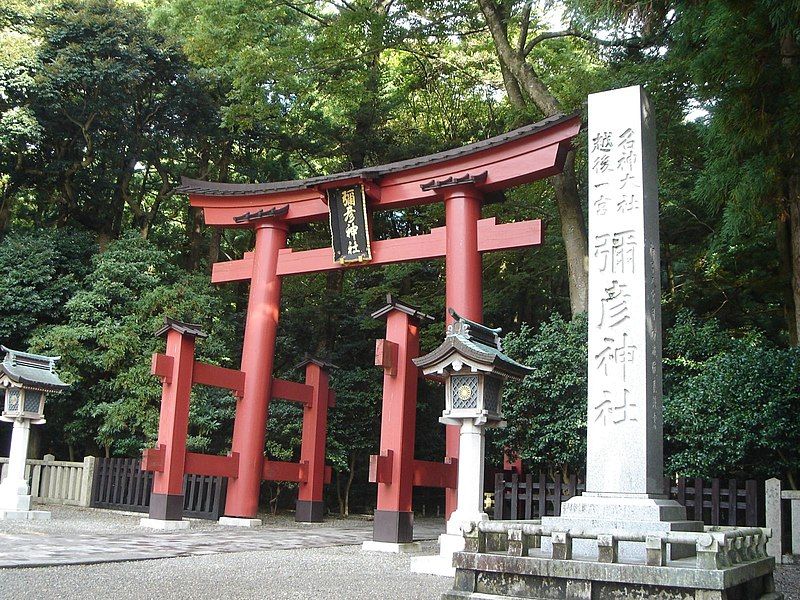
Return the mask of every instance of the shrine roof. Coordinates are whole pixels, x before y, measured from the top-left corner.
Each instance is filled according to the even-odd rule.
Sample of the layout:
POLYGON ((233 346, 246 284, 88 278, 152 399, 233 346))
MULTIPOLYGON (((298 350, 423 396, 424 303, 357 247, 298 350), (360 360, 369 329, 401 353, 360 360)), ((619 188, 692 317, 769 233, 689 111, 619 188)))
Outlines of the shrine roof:
POLYGON ((309 364, 314 364, 325 370, 338 369, 338 366, 328 361, 306 354, 303 360, 292 368, 297 369, 307 366, 309 364))
POLYGON ((495 371, 499 372, 513 378, 520 379, 531 373, 533 369, 514 360, 505 354, 502 350, 499 337, 500 329, 493 329, 460 316, 450 308, 450 313, 455 317, 455 322, 448 327, 448 331, 444 341, 440 346, 428 354, 418 358, 412 359, 415 365, 423 369, 432 367, 447 360, 452 354, 459 354, 479 364, 493 367, 495 371))
POLYGON ((419 307, 412 305, 392 296, 392 294, 387 294, 386 299, 387 304, 371 314, 371 318, 380 318, 385 316, 393 310, 398 310, 417 319, 422 323, 431 322, 435 322, 435 317, 426 314, 420 311, 419 307))
POLYGON ((247 196, 301 190, 339 181, 356 179, 367 180, 378 179, 382 176, 463 157, 496 147, 522 138, 576 118, 576 114, 555 115, 497 136, 452 149, 420 157, 328 175, 295 180, 251 184, 211 182, 182 177, 181 185, 176 188, 176 192, 204 196, 247 196))
POLYGON ((179 334, 194 337, 207 338, 208 334, 201 330, 199 325, 186 323, 164 316, 164 325, 153 334, 157 337, 162 336, 170 330, 176 330, 179 334))
POLYGON ((0 374, 7 376, 11 381, 18 384, 48 391, 61 391, 70 385, 63 382, 55 372, 55 364, 61 358, 58 356, 52 357, 22 352, 10 349, 4 346, 0 346, 6 354, 3 361, 0 365, 0 374))

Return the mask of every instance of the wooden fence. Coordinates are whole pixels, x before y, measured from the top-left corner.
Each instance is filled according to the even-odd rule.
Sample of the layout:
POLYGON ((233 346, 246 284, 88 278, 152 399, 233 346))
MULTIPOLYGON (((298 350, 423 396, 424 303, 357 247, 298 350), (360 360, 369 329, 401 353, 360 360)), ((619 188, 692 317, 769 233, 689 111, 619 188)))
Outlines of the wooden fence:
MULTIPOLYGON (((754 480, 718 479, 711 480, 679 478, 675 480, 665 480, 665 493, 687 508, 687 519, 703 521, 707 525, 763 526, 764 522, 763 499, 758 482, 754 480)), ((570 498, 583 492, 586 486, 573 475, 565 481, 558 475, 551 481, 544 472, 537 475, 530 474, 521 477, 514 473, 508 481, 505 473, 497 473, 495 477, 494 496, 494 520, 536 519, 546 516, 560 516, 562 503, 570 498)))
MULTIPOLYGON (((46 454, 42 460, 26 459, 25 476, 28 482, 32 501, 41 504, 59 504, 79 506, 89 506, 91 489, 96 458, 89 456, 80 462, 56 461, 54 455, 46 454)), ((8 457, 0 457, 0 481, 6 477, 8 457)))
MULTIPOLYGON (((98 458, 92 493, 91 507, 121 509, 139 512, 148 512, 154 473, 140 470, 141 460, 137 458, 98 458)), ((184 516, 216 520, 223 514, 227 479, 223 478, 189 474, 184 477, 184 516)))

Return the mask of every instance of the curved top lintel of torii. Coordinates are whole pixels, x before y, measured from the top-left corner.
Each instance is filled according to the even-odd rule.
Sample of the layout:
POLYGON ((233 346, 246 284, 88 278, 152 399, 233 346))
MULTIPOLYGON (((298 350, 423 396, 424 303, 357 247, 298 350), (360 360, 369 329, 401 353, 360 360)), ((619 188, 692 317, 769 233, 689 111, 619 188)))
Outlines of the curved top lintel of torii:
POLYGON ((257 184, 218 183, 184 178, 176 191, 189 195, 191 205, 203 209, 206 224, 227 227, 247 227, 252 225, 251 221, 241 218, 243 214, 255 214, 278 206, 289 205, 283 220, 293 225, 329 219, 325 190, 363 183, 370 210, 390 210, 442 201, 446 189, 460 185, 472 185, 483 195, 491 195, 513 187, 560 173, 572 140, 579 132, 581 125, 579 115, 557 115, 494 137, 457 148, 421 157, 341 173, 298 180, 257 184))

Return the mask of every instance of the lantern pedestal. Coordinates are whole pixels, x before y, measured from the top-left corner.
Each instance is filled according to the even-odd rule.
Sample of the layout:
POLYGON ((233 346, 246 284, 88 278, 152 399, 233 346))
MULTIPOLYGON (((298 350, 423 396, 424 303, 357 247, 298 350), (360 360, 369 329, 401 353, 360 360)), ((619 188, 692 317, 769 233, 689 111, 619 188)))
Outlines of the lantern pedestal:
POLYGON ((457 420, 443 417, 440 421, 446 424, 460 424, 458 481, 457 496, 457 508, 447 521, 446 532, 439 537, 439 555, 422 557, 412 560, 411 572, 453 577, 456 573, 452 563, 453 553, 464 550, 464 539, 461 527, 465 524, 489 520, 488 516, 483 510, 484 453, 485 447, 485 424, 476 424, 476 419, 457 420))
POLYGON ((47 511, 30 511, 30 505, 31 499, 25 474, 25 464, 27 453, 31 420, 19 418, 13 420, 13 427, 7 475, 0 485, 0 519, 49 519, 51 514, 47 511))

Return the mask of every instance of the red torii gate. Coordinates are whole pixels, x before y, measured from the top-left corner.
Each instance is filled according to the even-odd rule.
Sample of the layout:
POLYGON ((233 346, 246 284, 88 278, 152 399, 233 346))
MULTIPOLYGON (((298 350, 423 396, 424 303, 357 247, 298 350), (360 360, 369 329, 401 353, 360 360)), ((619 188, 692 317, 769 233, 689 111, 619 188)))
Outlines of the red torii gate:
MULTIPOLYGON (((571 141, 581 128, 578 116, 555 116, 517 130, 463 147, 418 158, 328 176, 265 184, 235 184, 206 182, 184 178, 178 191, 189 195, 191 205, 203 209, 206 225, 226 227, 249 227, 255 230, 255 248, 240 260, 218 263, 213 266, 212 283, 251 280, 241 367, 245 377, 243 394, 237 405, 231 454, 238 457, 235 474, 229 479, 225 515, 244 518, 256 516, 264 463, 263 455, 269 400, 274 397, 272 372, 283 276, 355 267, 446 257, 446 306, 475 321, 482 321, 482 253, 538 245, 543 237, 539 220, 505 224, 480 217, 482 202, 488 195, 561 172, 571 141), (285 246, 290 226, 329 219, 326 191, 356 184, 364 185, 368 211, 392 210, 437 202, 445 203, 445 227, 433 229, 430 234, 372 242, 372 260, 342 265, 334 261, 330 247, 296 252, 285 246)), ((458 459, 458 428, 447 427, 446 460, 458 459)), ((447 488, 447 516, 456 508, 455 490, 447 488)))

